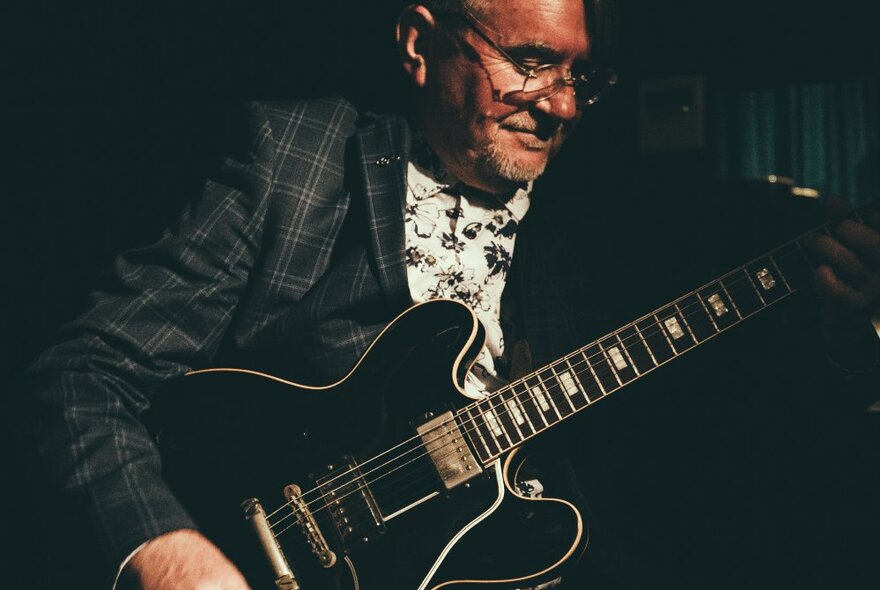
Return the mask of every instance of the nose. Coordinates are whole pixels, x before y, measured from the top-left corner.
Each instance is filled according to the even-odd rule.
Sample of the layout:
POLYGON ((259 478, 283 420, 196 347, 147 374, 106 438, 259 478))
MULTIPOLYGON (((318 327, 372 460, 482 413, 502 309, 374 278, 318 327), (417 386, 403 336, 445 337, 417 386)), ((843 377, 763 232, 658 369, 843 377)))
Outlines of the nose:
POLYGON ((573 86, 567 84, 555 94, 548 98, 534 103, 534 108, 551 116, 559 120, 566 121, 574 119, 577 114, 577 106, 573 86))

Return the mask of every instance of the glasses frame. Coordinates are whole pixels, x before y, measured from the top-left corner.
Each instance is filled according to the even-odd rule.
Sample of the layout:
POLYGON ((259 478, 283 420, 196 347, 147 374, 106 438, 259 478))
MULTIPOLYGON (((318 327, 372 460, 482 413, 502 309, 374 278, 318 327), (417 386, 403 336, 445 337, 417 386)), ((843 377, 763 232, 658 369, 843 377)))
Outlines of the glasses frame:
MULTIPOLYGON (((539 71, 552 68, 563 68, 566 72, 559 80, 564 83, 547 95, 536 99, 522 101, 522 104, 530 104, 547 100, 559 93, 562 89, 569 86, 575 89, 574 95, 576 104, 580 106, 590 106, 599 101, 606 91, 618 82, 618 74, 613 69, 592 70, 586 74, 575 77, 569 68, 560 64, 544 64, 531 68, 523 64, 513 57, 497 42, 482 29, 492 30, 484 25, 466 7, 460 12, 452 14, 461 18, 469 28, 491 47, 503 58, 513 66, 516 71, 525 77, 522 92, 525 93, 525 87, 530 79, 537 79, 539 71), (591 76, 601 74, 607 77, 606 86, 596 93, 586 98, 579 98, 576 89, 576 81, 588 82, 591 76)), ((500 91, 496 90, 496 94, 501 98, 500 91)))

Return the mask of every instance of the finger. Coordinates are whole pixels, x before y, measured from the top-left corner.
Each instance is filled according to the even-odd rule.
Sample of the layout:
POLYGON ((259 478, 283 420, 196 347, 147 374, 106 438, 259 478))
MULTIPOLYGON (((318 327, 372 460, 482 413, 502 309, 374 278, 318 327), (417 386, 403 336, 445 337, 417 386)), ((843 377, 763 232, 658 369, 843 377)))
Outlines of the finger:
POLYGON ((851 286, 842 280, 830 266, 822 264, 816 269, 815 278, 816 290, 819 296, 823 301, 854 310, 864 309, 870 306, 873 298, 868 294, 851 286))
POLYGON ((860 283, 870 281, 871 271, 856 254, 832 236, 821 234, 813 234, 805 240, 805 244, 814 255, 818 264, 824 264, 834 269, 836 275, 850 283, 860 283))
POLYGON ((875 271, 880 270, 880 232, 865 224, 850 220, 845 220, 833 225, 831 229, 831 235, 840 243, 859 257, 867 266, 875 271))

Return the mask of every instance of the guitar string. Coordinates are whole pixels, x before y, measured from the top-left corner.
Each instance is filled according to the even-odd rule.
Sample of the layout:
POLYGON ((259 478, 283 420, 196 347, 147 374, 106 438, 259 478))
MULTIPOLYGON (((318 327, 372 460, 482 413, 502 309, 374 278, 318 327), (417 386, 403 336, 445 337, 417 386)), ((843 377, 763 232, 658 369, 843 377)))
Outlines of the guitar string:
MULTIPOLYGON (((420 437, 416 436, 408 440, 404 441, 396 446, 377 456, 359 465, 357 469, 363 469, 363 467, 378 459, 399 447, 416 440, 420 437)), ((692 308, 698 309, 695 313, 705 312, 705 310, 702 303, 696 302, 679 308, 685 311, 684 317, 688 317, 691 315, 688 310, 692 308)), ((750 286, 747 278, 740 278, 736 281, 731 282, 727 285, 729 289, 743 285, 750 286)), ((651 337, 651 336, 662 332, 662 327, 657 326, 653 331, 647 329, 642 332, 642 336, 646 336, 651 337)), ((631 338, 621 338, 621 342, 625 347, 628 340, 632 340, 632 342, 638 342, 638 334, 634 334, 631 338)), ((576 355, 584 350, 582 348, 580 351, 576 351, 570 354, 553 365, 554 366, 561 364, 562 361, 566 361, 571 357, 576 355)), ((603 354, 600 350, 597 354, 590 357, 584 357, 588 360, 594 360, 603 356, 603 354)), ((340 473, 337 477, 341 478, 353 473, 353 469, 352 471, 340 473)), ((577 367, 584 364, 584 361, 579 361, 573 364, 573 367, 577 367)), ((520 383, 518 382, 514 382, 508 386, 508 388, 512 389, 512 387, 520 383)), ((332 479, 322 483, 325 487, 328 483, 332 483, 333 479, 332 479)), ((482 402, 494 396, 490 396, 481 400, 477 400, 477 402, 482 402)), ((610 375, 607 371, 600 373, 604 376, 610 375)), ((502 393, 505 388, 500 388, 497 393, 502 393)), ((590 344, 583 348, 588 348, 596 344, 590 344)), ((434 441, 424 441, 427 445, 434 441)), ((691 294, 683 296, 682 299, 689 297, 691 294)), ((621 328, 618 332, 628 328, 627 327, 621 328)), ((371 472, 367 472, 361 475, 365 476, 371 472)), ((385 464, 377 466, 377 468, 381 468, 385 464)), ((606 337, 613 336, 617 333, 614 333, 606 337)), ((308 492, 301 497, 305 497, 309 492, 308 492)), ((468 419, 468 423, 474 420, 468 419)), ((741 272, 741 270, 737 270, 736 272, 741 272)), ((540 373, 540 369, 539 371, 534 374, 540 373)), ((638 320, 633 323, 638 323, 638 320)), ((474 431, 470 430, 467 433, 474 431)), ((415 449, 410 449, 410 452, 415 449)), ((727 274, 733 274, 732 272, 727 274)), ((670 307, 673 304, 669 304, 670 307)), ((600 368, 603 365, 599 365, 600 368)), ((517 394, 518 397, 521 394, 517 394)), ((284 507, 280 508, 284 510, 284 507)), ((546 369, 550 367, 545 367, 546 369)), ((310 490, 311 492, 315 490, 310 490)))
MULTIPOLYGON (((772 260, 773 253, 788 247, 792 244, 790 243, 778 248, 765 255, 759 257, 753 261, 744 265, 709 283, 681 297, 675 301, 657 310, 658 311, 675 306, 678 302, 696 295, 702 290, 706 290, 707 287, 712 287, 716 283, 720 283, 725 285, 730 290, 734 288, 750 287, 756 289, 750 278, 746 273, 746 267, 755 262, 767 258, 772 260), (722 281, 733 275, 742 275, 726 284, 722 281)), ((600 346, 599 352, 589 357, 584 355, 584 351, 588 348, 596 346, 602 341, 616 336, 619 338, 619 332, 632 327, 639 322, 657 315, 656 310, 655 313, 649 314, 621 328, 617 331, 607 335, 597 341, 586 346, 568 355, 533 373, 529 377, 536 377, 543 382, 540 377, 541 372, 559 365, 565 362, 574 370, 576 374, 581 375, 586 372, 578 373, 576 368, 583 365, 588 365, 593 366, 588 361, 605 356, 600 346), (579 354, 584 357, 584 361, 578 361, 574 363, 568 362, 569 358, 579 354)), ((481 400, 476 401, 461 409, 456 415, 460 417, 467 410, 484 402, 491 402, 495 398, 500 398, 500 394, 509 390, 513 393, 513 397, 518 403, 523 395, 528 395, 528 391, 521 393, 514 392, 514 386, 520 384, 526 385, 526 379, 522 379, 514 382, 500 389, 481 400)), ((698 301, 677 307, 683 319, 700 313, 705 314, 707 310, 703 302, 698 301), (696 309, 695 312, 690 310, 696 309)), ((422 444, 418 444, 413 448, 406 451, 402 454, 360 475, 365 482, 367 476, 373 473, 377 470, 397 460, 402 458, 407 454, 425 448, 425 445, 434 441, 426 441, 422 444)), ((563 392, 561 384, 551 385, 545 389, 546 393, 556 402, 561 400, 565 400, 565 392, 563 392)), ((369 460, 358 466, 358 469, 362 469, 364 465, 374 462, 382 456, 399 447, 417 440, 421 437, 416 436, 399 444, 376 457, 369 460)), ((604 363, 597 366, 600 368, 593 367, 593 370, 605 377, 614 377, 613 371, 608 364, 608 370, 602 368, 608 363, 604 363)), ((473 425, 475 426, 469 429, 465 428, 463 432, 469 434, 478 430, 479 426, 476 424, 476 420, 469 417, 466 421, 462 422, 462 426, 473 425)), ((658 323, 654 320, 652 327, 657 326, 653 331, 646 330, 642 332, 642 337, 647 336, 649 337, 664 332, 658 323)), ((337 491, 342 488, 337 488, 326 493, 322 496, 308 501, 306 508, 318 501, 325 499, 329 494, 337 491)), ((326 485, 334 480, 356 472, 356 470, 352 469, 339 475, 321 485, 326 485)), ((502 404, 502 411, 494 410, 497 417, 500 417, 506 414, 510 414, 510 410, 505 410, 506 404, 502 404)), ((798 244, 798 250, 783 257, 779 257, 779 262, 790 256, 798 255, 802 255, 802 251, 798 244)), ((631 338, 620 338, 622 344, 626 347, 624 343, 627 339, 638 343, 638 334, 634 334, 631 338)), ((293 503, 289 502, 270 514, 267 518, 270 518, 293 503)), ((699 340, 699 341, 691 337, 690 341, 692 341, 691 348, 712 336, 699 340)), ((302 499, 308 494, 312 492, 321 492, 320 488, 314 488, 301 496, 302 499)), ((685 351, 678 352, 672 347, 670 347, 674 355, 669 360, 676 357, 685 351)), ((271 525, 273 527, 277 526, 281 521, 293 515, 289 515, 271 525)), ((566 414, 566 417, 587 406, 582 406, 581 408, 572 410, 571 414, 566 414)), ((755 311, 759 311, 771 304, 765 302, 764 305, 755 311)), ((446 424, 449 420, 434 427, 435 430, 446 424)), ((529 438, 537 433, 537 431, 525 437, 520 436, 521 439, 529 438)), ((716 330, 713 336, 727 328, 721 328, 716 330)), ((588 401, 588 405, 601 398, 588 401)), ((404 466, 399 466, 388 473, 390 473, 404 466)), ((446 435, 442 435, 434 440, 439 440, 446 435)), ((420 458, 427 455, 427 452, 416 458, 420 458)), ((378 478, 371 481, 368 485, 378 480, 378 478)), ((635 377, 627 382, 634 380, 639 377, 635 377)), ((740 321, 738 319, 731 327, 740 321)), ((511 444, 521 444, 515 443, 511 440, 511 444)), ((554 407, 559 404, 554 402, 554 407)), ((560 420, 564 417, 560 415, 560 420)), ((554 420, 554 424, 559 420, 554 420)), ((558 379, 552 379, 558 382, 558 379)), ((537 429, 532 428, 533 431, 537 429)), ((620 387, 616 387, 615 390, 620 387)))
MULTIPOLYGON (((425 448, 423 447, 425 446, 419 445, 403 454, 398 457, 394 458, 390 461, 389 461, 382 465, 378 466, 370 471, 365 473, 360 477, 364 478, 378 469, 390 463, 399 458, 401 458, 408 453, 412 452, 413 451, 417 451, 421 448, 425 448)), ((558 399, 553 400, 557 402, 559 401, 559 396, 553 394, 561 394, 564 396, 564 394, 561 390, 561 386, 552 386, 551 384, 551 387, 547 388, 546 391, 551 398, 551 399, 555 397, 558 399), (556 391, 554 392, 553 390, 555 387, 556 391)), ((474 404, 469 404, 469 405, 466 409, 470 408, 471 406, 479 404, 492 398, 493 397, 498 397, 497 393, 498 394, 502 393, 508 387, 500 389, 499 390, 499 391, 494 394, 492 394, 485 399, 484 400, 480 400, 474 404)), ((747 281, 751 282, 749 278, 747 277, 744 279, 739 279, 736 283, 732 282, 728 286, 728 288, 731 288, 735 286, 741 286, 747 282, 745 281, 747 281)), ((583 362, 573 363, 567 363, 573 368, 587 363, 583 362)), ((563 361, 567 360, 568 357, 565 358, 560 360, 545 368, 544 370, 545 370, 551 366, 557 365, 561 363, 563 361)), ((497 415, 502 415, 508 413, 507 411, 503 410, 500 412, 495 411, 497 415)), ((598 353, 592 357, 584 357, 587 358, 594 358, 602 356, 601 350, 599 353, 598 353)), ((514 397, 519 401, 519 397, 523 394, 517 394, 514 390, 514 397)), ((472 423, 476 422, 472 419, 468 418, 469 419, 462 424, 467 424, 468 422, 472 423)), ((318 498, 310 501, 310 503, 323 499, 324 498, 318 498)), ((743 271, 743 269, 739 269, 736 271, 732 271, 735 273, 739 273, 743 271)), ((607 376, 611 374, 609 370, 602 374, 604 374, 607 376)), ((473 432, 474 428, 469 430, 465 430, 465 432, 469 433, 473 432)), ((540 372, 540 369, 539 371, 533 374, 533 375, 537 375, 540 380, 540 375, 536 374, 540 372)), ((697 307, 699 306, 696 304, 691 304, 691 307, 697 307)), ((658 325, 658 329, 654 332, 660 332, 661 330, 658 325)), ((692 296, 690 294, 685 296, 682 299, 692 296)), ((583 348, 588 348, 594 345, 595 344, 591 344, 586 347, 583 348)), ((704 306, 701 304, 698 304, 701 309, 704 306)), ((690 314, 681 314, 685 317, 686 317, 690 314)), ((577 350, 576 352, 568 356, 574 356, 572 355, 577 354, 577 350)), ((459 417, 463 412, 463 411, 458 413, 459 417)), ((679 309, 687 309, 687 307, 682 308, 681 306, 679 309)), ((701 310, 705 313, 705 307, 701 310)), ((755 311, 759 311, 763 308, 757 308, 759 309, 755 311)), ((680 353, 675 353, 677 357, 677 355, 682 354, 680 353)), ((510 385, 516 385, 516 382, 514 382, 514 383, 510 385)), ((273 526, 277 525, 279 523, 275 523, 273 526)), ((722 281, 724 277, 723 276, 722 279, 718 279, 722 281)), ((487 448, 487 452, 491 450, 487 448)), ((698 343, 695 340, 694 344, 698 343)), ((627 328, 621 328, 621 330, 622 330, 627 328)), ((672 360, 670 359, 676 357, 672 357, 668 360, 672 360)), ((560 414, 560 419, 562 419, 562 417, 560 414)), ((557 420, 554 420, 554 425, 556 421, 557 420)), ((370 461, 363 463, 366 464, 370 461)), ((405 443, 410 441, 404 441, 405 443)), ((514 444, 511 440, 511 444, 514 444)), ((501 448, 500 444, 498 448, 501 448)), ((284 507, 280 508, 284 510, 284 507)), ((313 490, 316 491, 321 491, 319 490, 313 490)), ((696 312, 694 313, 700 313, 698 312, 700 311, 696 312)), ((732 273, 727 273, 730 274, 734 274, 732 273)), ((753 286, 751 285, 746 285, 749 286, 753 286)), ((565 399, 563 396, 562 399, 565 399)), ((516 444, 519 444, 518 441, 516 444)), ((670 306, 673 304, 669 304, 670 306)), ((720 332, 716 332, 716 334, 718 333, 720 332)), ((602 398, 598 398, 596 399, 600 399, 602 398)), ((559 404, 555 404, 553 405, 557 405, 559 404)), ((569 415, 571 414, 568 414, 565 416, 569 415)), ((423 455, 420 456, 424 456, 424 453, 423 455)), ((363 465, 359 466, 362 467, 363 465)), ((512 389, 512 387, 509 388, 512 389)), ((398 467, 399 468, 403 466, 398 467)), ((674 353, 674 348, 673 351, 674 353)), ((436 426, 435 429, 437 428, 436 426)), ((536 434, 538 433, 533 433, 536 434)), ((413 437, 416 438, 418 437, 413 437)), ((415 439, 410 439, 413 440, 415 439)), ((346 474, 341 474, 344 475, 346 474)), ((372 480, 375 481, 377 480, 372 480)))
MULTIPOLYGON (((549 365, 543 369, 540 369, 532 374, 537 376, 540 371, 560 363, 564 360, 566 361, 577 353, 583 355, 584 350, 593 346, 598 345, 601 351, 592 357, 583 357, 588 361, 592 358, 601 357, 602 353, 600 341, 609 338, 613 336, 618 338, 623 345, 623 339, 620 338, 619 333, 626 329, 634 326, 644 320, 656 315, 661 310, 674 306, 679 302, 692 296, 698 295, 699 291, 704 290, 712 286, 716 283, 719 283, 728 288, 743 282, 742 277, 729 284, 724 284, 723 281, 729 276, 740 273, 745 273, 747 267, 766 258, 771 259, 771 262, 774 254, 779 252, 786 248, 793 246, 797 247, 797 252, 791 255, 799 254, 803 255, 803 249, 799 243, 804 237, 817 232, 824 231, 828 234, 828 226, 848 217, 848 215, 837 219, 829 221, 817 227, 804 232, 799 236, 774 249, 763 255, 759 256, 722 276, 683 296, 669 304, 657 309, 652 314, 648 314, 630 323, 616 331, 603 337, 596 341, 584 347, 549 365)), ((389 449, 377 456, 368 460, 362 464, 358 466, 357 470, 361 468, 365 465, 376 460, 380 457, 410 442, 420 438, 418 435, 410 439, 399 444, 389 449)), ((653 332, 641 332, 641 336, 652 335, 663 332, 662 328, 658 325, 656 330, 653 332)), ((329 483, 336 479, 340 478, 355 472, 355 469, 352 469, 347 472, 342 473, 325 483, 329 483)), ((857 210, 854 210, 849 213, 857 219, 861 221, 862 219, 857 210)), ((486 397, 490 398, 494 397, 494 393, 502 393, 506 388, 502 388, 486 397)), ((269 515, 270 517, 287 507, 284 505, 269 515)), ((670 358, 676 358, 680 353, 675 352, 674 347, 671 347, 674 355, 676 355, 670 358)), ((312 492, 318 491, 317 488, 306 492, 302 497, 312 492)), ((704 303, 700 303, 700 305, 692 304, 696 307, 704 307, 704 303)), ((758 309, 757 311, 759 311, 770 304, 764 303, 763 307, 758 309)), ((751 280, 747 274, 745 280, 751 283, 751 280)), ((637 342, 636 336, 639 334, 634 334, 632 339, 637 342)), ((719 333, 727 328, 721 328, 715 333, 719 333)), ((508 387, 512 390, 512 385, 516 385, 516 381, 508 387)), ((744 317, 734 323, 739 323, 744 317)), ((372 471, 383 466, 381 465, 372 470, 372 471)), ((688 316, 682 313, 683 318, 688 316)), ((694 346, 700 343, 695 341, 694 346)), ((466 407, 469 407, 475 404, 470 404, 466 407)), ((469 434, 474 430, 467 431, 469 434)), ((461 415, 461 411, 456 415, 461 415)), ((753 284, 749 286, 755 287, 753 284)), ((579 362, 576 364, 583 364, 579 362)), ((680 310, 684 308, 679 308, 680 310)))
MULTIPOLYGON (((399 470, 405 467, 409 464, 418 459, 422 457, 415 457, 408 462, 401 465, 387 473, 380 476, 371 481, 362 480, 366 483, 358 487, 353 490, 348 494, 343 494, 342 498, 346 497, 352 493, 356 493, 362 489, 363 489, 369 486, 373 486, 376 482, 380 480, 394 472, 399 470)), ((281 531, 282 533, 294 524, 295 524, 299 521, 294 521, 296 522, 291 523, 291 525, 287 527, 285 527, 285 529, 281 531)), ((532 435, 530 435, 525 438, 529 438, 535 434, 537 434, 537 432, 536 432, 532 435)), ((315 510, 315 514, 316 513, 323 509, 315 510)), ((422 466, 426 468, 427 468, 428 464, 426 464, 422 466)), ((325 506, 324 509, 329 508, 328 506, 325 506)), ((776 303, 774 302, 779 301, 782 299, 777 300, 772 303, 776 303)), ((672 358, 666 360, 672 360, 673 356, 672 358)), ((516 444, 520 444, 518 441, 516 444)), ((292 516, 296 514, 291 514, 291 516, 292 516)), ((574 415, 572 414, 574 413, 570 414, 568 415, 574 415)), ((281 533, 277 533, 277 534, 281 534, 281 533)), ((552 391, 551 394, 552 396, 552 391)))
MULTIPOLYGON (((600 344, 602 340, 615 336, 623 343, 623 339, 620 338, 618 333, 633 326, 646 318, 653 317, 657 328, 654 332, 654 334, 662 332, 657 316, 657 312, 667 308, 677 306, 678 302, 693 296, 698 296, 700 291, 708 288, 714 286, 715 283, 719 283, 729 290, 734 287, 741 287, 745 285, 750 287, 758 293, 758 298, 762 305, 744 316, 738 313, 739 319, 734 323, 722 328, 713 325, 715 329, 714 333, 698 341, 694 335, 691 336, 692 344, 680 352, 676 351, 674 346, 670 343, 670 350, 674 355, 659 363, 654 362, 655 366, 648 369, 649 372, 663 364, 676 358, 692 347, 697 345, 719 334, 727 329, 736 325, 743 320, 784 299, 798 290, 799 285, 792 289, 787 287, 785 292, 784 292, 776 299, 767 302, 760 296, 760 292, 755 284, 747 273, 747 267, 758 261, 762 261, 764 258, 768 258, 778 268, 776 269, 781 271, 778 266, 778 262, 773 260, 774 252, 781 261, 782 259, 778 253, 785 248, 794 245, 798 248, 796 254, 803 255, 803 249, 797 242, 798 238, 787 243, 764 255, 760 256, 752 261, 743 265, 735 270, 728 273, 720 278, 713 281, 683 296, 671 303, 657 310, 653 313, 647 315, 640 319, 633 322, 613 333, 605 336, 597 341, 586 346, 571 354, 564 358, 554 362, 544 368, 532 373, 535 376, 541 381, 544 382, 540 377, 539 373, 560 364, 576 354, 580 354, 585 357, 585 361, 579 362, 573 364, 569 362, 567 364, 573 369, 577 366, 584 364, 588 365, 596 371, 592 364, 587 361, 592 358, 602 357, 603 353, 600 344), (584 356, 585 349, 599 345, 599 352, 591 357, 584 356), (728 284, 724 284, 723 281, 734 274, 739 274, 745 278, 740 278, 728 284)), ((485 399, 470 404, 458 412, 455 416, 461 416, 465 411, 474 406, 478 406, 482 402, 496 398, 500 398, 500 394, 509 389, 509 390, 513 392, 514 398, 518 401, 521 394, 518 394, 512 389, 516 382, 504 388, 499 389, 498 391, 491 394, 485 399)), ((702 308, 703 312, 709 314, 707 309, 702 301, 698 299, 697 303, 689 304, 688 306, 680 307, 682 306, 677 307, 683 319, 693 314, 687 314, 682 311, 691 307, 702 308)), ((424 454, 408 462, 402 466, 399 466, 390 472, 382 475, 354 491, 358 491, 380 479, 400 469, 412 461, 427 455, 429 453, 424 453, 424 454)), ((596 401, 606 396, 607 394, 603 392, 603 396, 594 400, 588 400, 586 405, 576 409, 577 408, 572 407, 572 412, 563 417, 560 413, 559 420, 554 422, 553 424, 573 414, 596 401)), ((554 394, 553 387, 557 389, 556 393, 562 393, 564 399, 564 394, 561 390, 562 384, 552 385, 546 388, 547 393, 553 400, 554 394)), ((535 435, 539 432, 533 428, 531 429, 536 432, 526 437, 519 437, 524 440, 514 443, 507 437, 512 446, 518 445, 525 440, 535 435)), ((605 377, 609 375, 614 376, 614 373, 608 364, 609 370, 604 372, 605 377)), ((500 412, 493 410, 497 416, 502 416, 508 413, 505 409, 500 412)), ((646 373, 641 373, 628 381, 627 384, 631 381, 639 378, 646 373)), ((469 434, 478 428, 476 425, 475 428, 463 431, 469 434)), ((618 387, 614 388, 607 393, 611 393, 622 387, 623 383, 618 387)), ((820 230, 814 229, 803 234, 803 236, 820 230)), ((467 422, 476 423, 474 419, 469 418, 468 421, 461 423, 466 424, 467 422)), ((827 227, 831 222, 819 228, 827 231, 827 227)), ((368 474, 373 472, 382 467, 381 465, 368 472, 368 474)), ((406 452, 408 453, 414 450, 419 450, 419 446, 418 446, 406 452)), ((312 501, 308 504, 310 504, 324 498, 319 498, 312 501)), ((366 483, 366 474, 361 476, 366 483)), ((375 458, 363 463, 365 464, 375 460, 375 458)), ((809 261, 804 255, 804 259, 810 265, 809 261)), ((419 437, 413 437, 410 441, 412 441, 419 437)), ((500 451, 500 453, 506 452, 506 449, 500 451)), ((490 455, 490 458, 494 458, 496 455, 490 455)), ((500 450, 502 445, 497 445, 500 450)), ((784 281, 784 273, 781 275, 784 281)), ((350 470, 349 473, 353 472, 355 470, 350 470)), ((732 298, 735 303, 736 298, 732 298)), ((699 314, 697 310, 694 314, 699 314)), ((553 380, 558 382, 558 378, 553 380)), ((404 441, 400 446, 408 441, 404 441)), ((555 413, 559 414, 558 409, 555 413)), ((585 395, 587 392, 581 392, 585 395)), ((524 383, 525 379, 520 382, 524 383)), ((551 426, 547 423, 547 427, 551 426)), ((442 436, 435 440, 439 440, 442 436)), ((488 447, 486 451, 490 451, 488 447)), ((312 490, 316 492, 320 490, 312 490)), ((635 339, 635 334, 632 338, 635 339)), ((390 461, 385 463, 386 464, 390 463, 390 461)), ((577 371, 574 372, 578 375, 577 371)), ((440 426, 433 428, 436 429, 440 426)), ((276 510, 273 514, 277 513, 276 510)), ((602 366, 600 365, 600 371, 602 366)), ((387 452, 382 454, 387 454, 387 452)))
MULTIPOLYGON (((399 482, 393 479, 380 482, 380 488, 374 488, 372 482, 369 486, 371 490, 381 492, 392 487, 396 490, 400 487, 401 491, 411 490, 409 497, 424 497, 436 490, 436 471, 428 464, 421 464, 415 468, 400 474, 405 476, 405 480, 399 482), (419 490, 413 489, 418 485, 422 485, 419 490)), ((369 527, 375 523, 369 510, 365 510, 366 515, 358 519, 353 519, 351 512, 346 513, 347 520, 344 525, 357 529, 366 523, 369 527)), ((295 520, 286 527, 274 533, 275 538, 279 537, 290 528, 298 524, 299 520, 295 520)), ((359 492, 367 486, 351 491, 352 495, 359 492)), ((319 514, 321 510, 313 512, 313 516, 319 514)), ((292 506, 291 511, 296 510, 292 506)))
MULTIPOLYGON (((688 298, 697 293, 698 291, 703 290, 707 287, 712 286, 714 283, 723 281, 726 278, 732 275, 737 274, 741 274, 745 271, 745 267, 751 263, 748 263, 742 267, 741 267, 716 280, 711 282, 705 286, 690 293, 680 298, 678 301, 688 298)), ((515 382, 505 387, 500 389, 483 400, 479 400, 473 404, 469 404, 467 407, 462 409, 457 415, 461 415, 464 411, 472 407, 473 406, 483 402, 489 400, 494 397, 508 389, 512 390, 514 385, 518 384, 520 382, 515 382)), ((754 285, 751 284, 751 279, 747 276, 742 276, 735 281, 731 281, 727 286, 729 290, 734 287, 751 286, 754 290, 754 285)), ((376 467, 360 476, 364 478, 378 469, 413 451, 417 451, 421 448, 425 448, 423 445, 419 445, 407 451, 402 455, 398 457, 393 458, 385 463, 376 467)), ((591 343, 585 347, 551 364, 546 367, 541 370, 546 370, 552 366, 555 366, 562 363, 563 361, 567 361, 570 357, 580 353, 581 355, 585 349, 596 345, 596 343, 591 343)), ((698 301, 697 303, 693 303, 688 306, 678 308, 682 310, 690 308, 698 308, 698 311, 693 313, 699 313, 701 309, 705 314, 705 309, 703 306, 703 304, 698 301)), ((357 468, 359 469, 371 462, 373 462, 377 459, 383 455, 387 453, 394 449, 390 449, 383 454, 373 458, 362 464, 357 468)), ((561 393, 561 386, 555 386, 558 391, 555 392, 551 388, 547 388, 547 393, 553 398, 555 393, 561 393)), ((652 332, 646 331, 642 333, 644 335, 651 335, 662 332, 662 328, 658 325, 656 329, 652 332)), ((789 246, 789 244, 780 247, 776 250, 772 251, 767 255, 760 257, 755 260, 761 260, 762 258, 772 256, 774 252, 780 250, 789 246)), ((396 446, 399 447, 413 441, 421 437, 416 436, 412 438, 407 441, 404 441, 396 446)), ((573 368, 587 363, 584 361, 580 361, 573 364, 569 362, 568 364, 573 368)), ((601 349, 600 352, 595 355, 591 357, 583 357, 588 360, 597 358, 602 356, 601 349)), ((636 321, 618 330, 618 332, 628 328, 642 320, 636 320, 636 321)), ((350 470, 349 472, 343 473, 338 475, 337 478, 345 476, 355 472, 355 470, 350 470)), ((463 424, 471 423, 475 423, 475 419, 469 418, 463 424)), ((271 514, 273 515, 277 513, 277 512, 286 508, 286 505, 280 508, 271 514)), ((469 434, 473 432, 476 429, 472 429, 463 431, 469 434)), ((536 375, 542 371, 540 370, 532 374, 536 376, 540 379, 540 375, 536 375)), ((606 371, 602 374, 606 376, 611 375, 610 371, 606 371)), ((514 391, 514 395, 519 401, 519 397, 524 394, 516 394, 514 391)), ((316 492, 321 491, 318 489, 313 489, 306 493, 316 492)), ((323 497, 309 501, 311 503, 325 498, 323 497)), ((682 313, 682 317, 687 317, 692 314, 686 313, 682 313)), ((673 350, 674 356, 670 358, 674 358, 681 353, 678 353, 673 350)), ((502 412, 495 412, 498 414, 505 414, 509 412, 503 410, 502 412)), ((616 334, 617 333, 613 333, 605 337, 602 338, 605 339, 616 334)), ((669 304, 664 307, 671 307, 675 302, 669 304)), ((644 318, 648 318, 655 314, 649 314, 644 318)), ((636 334, 632 338, 635 342, 636 338, 636 334)), ((328 480, 324 485, 328 483, 333 480, 328 480)), ((433 441, 425 441, 426 444, 433 441)), ((798 254, 802 253, 799 250, 797 253, 798 254)), ((758 308, 758 312, 763 308, 758 308)), ((439 428, 439 424, 435 429, 439 428)), ((306 497, 304 493, 302 497, 306 497)), ((557 399, 553 401, 559 401, 557 399)), ((555 425, 556 420, 554 420, 555 425)), ((625 339, 621 339, 622 341, 625 339)), ((697 342, 693 343, 696 344, 697 342)))
MULTIPOLYGON (((424 453, 424 454, 417 456, 385 473, 380 475, 372 480, 368 481, 364 478, 362 479, 363 483, 357 487, 344 494, 335 500, 341 500, 364 489, 374 486, 375 483, 404 468, 408 465, 428 455, 428 453, 424 453)), ((300 515, 295 508, 292 507, 291 513, 272 524, 273 528, 291 516, 296 516, 297 520, 291 523, 286 527, 280 531, 273 534, 276 538, 290 528, 298 523, 300 515)), ((767 304, 767 305, 744 317, 749 317, 782 300, 795 293, 797 291, 793 290, 786 293, 777 299, 767 304)), ((588 404, 566 415, 553 423, 554 425, 558 422, 574 414, 578 411, 587 407, 595 402, 589 402, 588 404)), ((332 507, 325 504, 324 506, 313 511, 309 512, 313 514, 318 514, 324 510, 328 510, 332 507)), ((512 446, 517 446, 532 436, 536 435, 541 431, 537 431, 528 436, 522 441, 512 444, 512 446)), ((656 368, 678 357, 673 356, 652 368, 656 368)), ((496 457, 507 451, 503 449, 500 453, 490 456, 490 460, 494 461, 496 457)), ((319 498, 308 503, 310 505, 323 498, 319 498)), ((422 467, 426 468, 430 466, 427 464, 422 467)), ((722 332, 716 332, 716 336, 722 332)), ((560 389, 557 393, 562 393, 560 389)), ((720 331, 726 330, 728 328, 725 328, 720 331)), ((414 448, 413 450, 418 450, 418 448, 414 448)), ((707 339, 713 337, 714 335, 707 338, 707 339)), ((731 327, 736 324, 732 324, 731 327)))

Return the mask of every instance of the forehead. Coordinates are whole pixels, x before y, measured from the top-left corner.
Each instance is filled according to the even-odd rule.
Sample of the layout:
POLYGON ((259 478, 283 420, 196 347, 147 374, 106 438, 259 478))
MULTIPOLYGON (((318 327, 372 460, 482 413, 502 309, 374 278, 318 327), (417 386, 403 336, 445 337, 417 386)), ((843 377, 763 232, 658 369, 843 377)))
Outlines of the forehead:
POLYGON ((510 46, 525 45, 544 46, 552 48, 562 55, 569 56, 575 59, 587 59, 589 51, 589 44, 585 11, 583 0, 497 0, 488 4, 480 19, 501 37, 503 43, 510 46))

